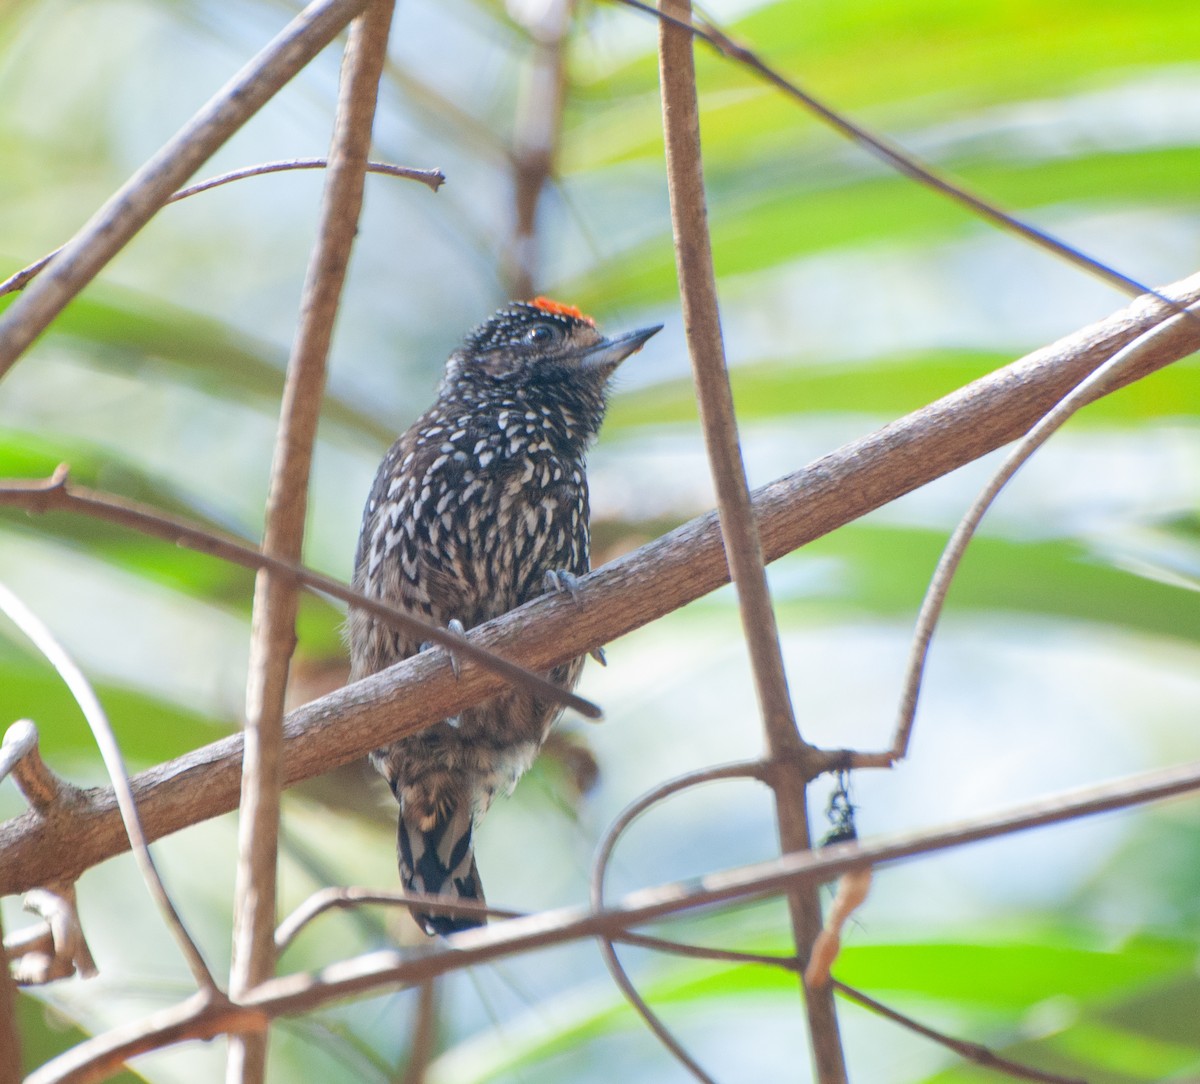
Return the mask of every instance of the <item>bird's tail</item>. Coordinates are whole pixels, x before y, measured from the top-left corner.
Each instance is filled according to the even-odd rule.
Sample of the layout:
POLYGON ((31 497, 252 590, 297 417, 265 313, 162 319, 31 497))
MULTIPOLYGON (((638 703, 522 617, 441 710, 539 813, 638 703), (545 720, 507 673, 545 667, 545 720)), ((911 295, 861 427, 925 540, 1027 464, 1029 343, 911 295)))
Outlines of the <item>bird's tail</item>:
MULTIPOLYGON (((485 901, 472 847, 472 815, 469 803, 462 803, 457 807, 439 812, 428 828, 429 818, 419 818, 402 809, 398 828, 398 853, 400 877, 406 890, 453 900, 485 901)), ((427 934, 446 934, 482 925, 487 921, 483 917, 434 911, 414 912, 413 917, 427 934)))

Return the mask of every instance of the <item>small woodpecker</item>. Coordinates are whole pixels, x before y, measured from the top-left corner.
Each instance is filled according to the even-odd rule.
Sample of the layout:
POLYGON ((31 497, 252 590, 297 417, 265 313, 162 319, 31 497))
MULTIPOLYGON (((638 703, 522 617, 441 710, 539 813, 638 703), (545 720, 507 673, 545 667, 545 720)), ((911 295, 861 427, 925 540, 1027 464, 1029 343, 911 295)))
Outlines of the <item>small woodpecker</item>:
MULTIPOLYGON (((606 339, 579 309, 542 297, 505 306, 474 331, 449 358, 436 402, 394 443, 381 464, 365 508, 355 563, 354 587, 437 625, 464 630, 496 617, 557 586, 574 590, 574 578, 589 572, 589 505, 585 452, 598 434, 605 412, 609 380, 622 361, 640 349, 661 325, 606 339)), ((375 751, 370 758, 399 801, 398 858, 405 889, 452 900, 484 900, 472 844, 472 831, 499 791, 509 793, 533 761, 562 708, 521 687, 510 687, 490 700, 375 751)), ((348 629, 354 681, 419 652, 426 645, 352 608, 348 629)), ((444 934, 482 924, 482 919, 431 910, 413 915, 427 934, 444 934)), ((578 657, 554 668, 550 679, 570 690, 577 683, 584 659, 578 657)))

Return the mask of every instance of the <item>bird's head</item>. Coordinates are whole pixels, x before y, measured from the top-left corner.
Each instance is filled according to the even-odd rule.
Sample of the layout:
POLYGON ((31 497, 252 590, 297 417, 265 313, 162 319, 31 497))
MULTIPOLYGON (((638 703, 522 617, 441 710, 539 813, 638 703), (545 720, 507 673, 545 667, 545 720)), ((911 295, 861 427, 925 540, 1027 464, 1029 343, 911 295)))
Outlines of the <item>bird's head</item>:
POLYGON ((598 332, 593 319, 574 307, 541 296, 532 300, 510 303, 469 334, 462 347, 451 356, 447 375, 452 379, 484 377, 507 383, 579 383, 601 389, 622 361, 640 349, 648 339, 661 330, 661 324, 607 339, 598 332))

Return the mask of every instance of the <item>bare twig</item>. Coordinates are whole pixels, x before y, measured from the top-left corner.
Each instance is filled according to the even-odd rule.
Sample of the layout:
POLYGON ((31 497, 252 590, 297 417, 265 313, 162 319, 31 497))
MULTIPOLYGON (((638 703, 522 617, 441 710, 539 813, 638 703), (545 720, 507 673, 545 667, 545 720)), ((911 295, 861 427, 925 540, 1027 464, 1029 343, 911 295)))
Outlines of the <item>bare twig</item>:
MULTIPOLYGON (((292 562, 301 559, 309 477, 325 380, 326 359, 361 210, 365 175, 379 86, 395 0, 374 0, 352 24, 343 62, 341 89, 317 240, 310 261, 297 333, 287 371, 269 493, 263 551, 292 562)), ((239 837, 239 858, 230 990, 237 997, 275 972, 276 879, 280 797, 283 784, 283 716, 289 666, 296 639, 297 584, 290 576, 277 576, 264 569, 257 577, 251 643, 239 837)), ((266 1033, 241 1035, 230 1043, 227 1080, 251 1084, 265 1077, 266 1033)))
MULTIPOLYGON (((1006 1058, 982 1044, 961 1040, 936 1030, 873 999, 861 991, 835 979, 831 982, 836 991, 907 1029, 945 1047, 973 1063, 1007 1072, 1016 1078, 1060 1084, 1082 1084, 1075 1079, 1049 1074, 1006 1058)), ((281 954, 314 919, 335 909, 353 909, 367 904, 409 908, 429 905, 424 897, 395 892, 349 887, 322 889, 312 895, 281 924, 276 933, 276 946, 281 954)), ((794 955, 759 953, 682 942, 622 929, 597 937, 601 944, 621 943, 691 959, 742 965, 770 966, 795 973, 801 969, 794 955)), ((754 766, 750 762, 698 772, 667 785, 669 793, 676 793, 689 785, 741 776, 754 777, 754 766)), ((456 913, 471 913, 496 918, 523 917, 523 913, 459 901, 454 907, 456 913)), ((637 812, 627 808, 621 815, 625 829, 639 813, 665 796, 658 787, 652 800, 648 795, 637 801, 637 812)), ((597 873, 593 866, 590 901, 593 911, 603 910, 603 870, 599 872, 600 896, 596 895, 597 873)), ((616 839, 611 827, 604 842, 609 856, 616 839)), ((844 872, 843 879, 869 870, 844 872)), ((424 998, 428 984, 422 984, 420 996, 424 998)), ((414 1022, 414 1032, 421 1031, 414 1022)))
MULTIPOLYGON (((275 933, 276 952, 281 955, 305 928, 320 916, 332 910, 351 909, 366 905, 383 905, 408 909, 428 906, 431 901, 438 898, 416 893, 374 890, 351 886, 347 887, 329 887, 317 891, 310 896, 280 923, 275 933)), ((470 900, 456 900, 445 903, 447 912, 456 915, 476 915, 481 917, 504 918, 520 917, 522 913, 493 907, 470 900)))
MULTIPOLYGON (((1003 1057, 983 1044, 965 1041, 936 1030, 882 1003, 853 987, 834 979, 832 984, 835 991, 904 1028, 947 1048, 972 1063, 1005 1072, 1016 1078, 1054 1084, 1087 1084, 1080 1080, 1046 1072, 1003 1057)), ((697 945, 626 931, 612 935, 611 940, 688 958, 735 964, 767 966, 795 972, 800 969, 794 955, 755 953, 697 945)), ((849 871, 842 876, 851 876, 856 871, 849 871)))
MULTIPOLYGON (((329 164, 329 158, 313 157, 267 162, 226 172, 186 187, 173 194, 167 202, 172 203, 242 179, 280 172, 325 169, 329 164)), ((372 161, 366 161, 365 172, 412 180, 425 184, 436 193, 447 178, 440 169, 422 169, 372 161)))
MULTIPOLYGON (((230 183, 247 178, 280 172, 322 169, 327 167, 329 161, 324 158, 304 158, 268 162, 229 171, 176 191, 165 202, 170 204, 230 183)), ((425 184, 436 192, 445 181, 445 175, 438 169, 426 170, 376 162, 367 162, 367 172, 414 180, 425 184)), ((0 297, 19 291, 51 262, 66 246, 60 246, 12 275, 0 283, 0 297)))
POLYGON ((1140 365, 1145 357, 1157 349, 1156 344, 1188 320, 1192 309, 1153 328, 1119 350, 1107 361, 1084 378, 1045 415, 1034 426, 1009 454, 968 510, 954 531, 938 563, 920 609, 907 665, 897 726, 892 751, 897 760, 906 756, 914 722, 922 678, 931 640, 942 610, 948 590, 963 556, 982 518, 1001 490, 1027 460, 1078 410, 1120 386, 1122 374, 1140 365))
POLYGON ((560 139, 565 93, 566 42, 574 7, 574 0, 551 0, 532 11, 529 28, 534 39, 533 51, 525 73, 516 112, 511 160, 514 174, 514 229, 503 264, 509 295, 513 297, 531 297, 534 293, 538 267, 537 210, 546 184, 552 177, 560 139))
POLYGON ((170 197, 234 132, 325 47, 365 5, 368 0, 315 0, 257 55, 109 199, 24 293, 0 317, 0 376, 4 375, 29 345, 88 282, 145 225, 170 197))
POLYGON ((972 213, 1040 248, 1045 250, 1101 279, 1132 298, 1148 293, 1175 308, 1169 298, 1043 230, 1027 223, 973 193, 905 150, 856 123, 768 65, 757 53, 737 43, 710 19, 702 18, 699 24, 693 20, 689 11, 671 13, 660 4, 658 10, 643 0, 614 0, 624 5, 644 12, 709 44, 721 55, 741 65, 801 104, 820 120, 898 172, 964 207, 972 213))
POLYGON ((535 949, 590 937, 611 937, 622 930, 668 916, 737 900, 759 899, 787 889, 799 880, 817 885, 850 869, 896 861, 1051 824, 1200 791, 1200 762, 1141 774, 1028 803, 1001 812, 926 831, 784 855, 774 860, 630 893, 617 904, 599 912, 578 908, 550 911, 453 934, 445 944, 407 952, 384 950, 329 965, 314 974, 296 974, 263 982, 238 1005, 222 1001, 206 1006, 194 999, 82 1043, 32 1074, 25 1084, 81 1084, 101 1078, 100 1068, 115 1065, 137 1054, 178 1042, 261 1025, 266 1019, 308 1012, 323 1004, 392 987, 423 982, 452 971, 535 949))
POLYGON ((599 719, 602 713, 596 705, 449 630, 424 621, 402 610, 367 596, 338 581, 295 562, 265 554, 249 543, 115 495, 70 484, 65 463, 48 479, 0 479, 0 506, 18 507, 39 514, 57 510, 90 515, 174 544, 190 548, 250 569, 267 569, 278 575, 287 576, 317 592, 365 610, 382 623, 403 632, 416 633, 422 642, 436 642, 462 661, 469 660, 504 677, 507 681, 533 689, 541 697, 549 697, 591 719, 599 719))
POLYGON ((410 1038, 403 1072, 398 1084, 425 1084, 429 1066, 435 1052, 437 1039, 437 984, 435 980, 429 980, 419 985, 417 1007, 412 1021, 410 1038))
MULTIPOLYGON (((762 761, 749 761, 700 770, 670 780, 656 787, 627 806, 609 826, 597 847, 589 883, 591 909, 597 913, 604 908, 604 884, 609 862, 617 841, 632 822, 653 805, 678 792, 709 782, 721 780, 751 778, 765 783, 767 770, 762 761)), ((697 1080, 712 1084, 712 1079, 667 1027, 640 994, 617 955, 611 938, 601 937, 600 944, 603 959, 615 983, 633 1008, 662 1043, 697 1080)))
MULTIPOLYGON (((25 634, 61 677, 84 716, 98 746, 113 788, 122 822, 136 861, 150 894, 175 939, 196 982, 202 990, 214 990, 216 984, 198 947, 188 932, 166 890, 150 854, 139 816, 137 804, 119 746, 106 715, 89 681, 44 622, 5 585, 0 584, 0 610, 25 634)), ((48 792, 47 780, 39 772, 36 792, 45 797, 48 792)), ((70 878, 54 878, 56 883, 69 884, 70 878)), ((35 740, 28 753, 37 748, 35 740)))
POLYGON ((1086 1080, 1043 1071, 1003 1057, 984 1045, 955 1038, 922 1024, 848 985, 834 979, 832 986, 841 995, 913 1032, 944 1046, 971 1063, 1006 1074, 1013 1078, 1051 1084, 1089 1084, 1086 1080))
MULTIPOLYGON (((676 258, 687 341, 711 471, 717 496, 722 536, 737 597, 769 754, 777 762, 772 778, 780 843, 784 851, 799 851, 811 846, 805 787, 811 777, 797 758, 807 749, 793 714, 776 622, 765 573, 762 548, 752 511, 750 494, 741 455, 729 376, 726 368, 707 219, 692 38, 673 23, 661 22, 659 46, 667 172, 676 258)), ((842 1084, 847 1078, 831 992, 808 989, 805 1001, 815 1075, 820 1084, 842 1084)), ((798 955, 806 959, 823 923, 816 887, 804 886, 789 894, 789 911, 798 955)), ((659 10, 690 23, 691 0, 659 0, 659 10)))
MULTIPOLYGON (((1022 435, 1090 370, 1167 314, 1163 306, 1147 298, 1103 321, 983 378, 755 492, 754 508, 767 558, 773 560, 1022 435)), ((560 597, 545 597, 472 631, 472 644, 501 650, 533 669, 544 670, 644 625, 728 582, 728 568, 714 515, 696 519, 588 575, 581 605, 560 597)), ((503 681, 467 666, 458 681, 438 653, 424 653, 292 712, 285 726, 285 780, 288 786, 357 758, 382 744, 495 695, 503 681)), ((111 791, 89 791, 68 825, 27 814, 0 825, 0 894, 23 891, 57 879, 67 879, 127 847, 111 791)), ((234 735, 140 774, 133 783, 148 838, 156 838, 237 806, 242 738, 234 735)), ((1196 349, 1200 338, 1193 321, 1183 321, 1156 341, 1153 353, 1120 379, 1131 382, 1196 349)), ((1189 303, 1200 297, 1199 276, 1168 289, 1189 303)))

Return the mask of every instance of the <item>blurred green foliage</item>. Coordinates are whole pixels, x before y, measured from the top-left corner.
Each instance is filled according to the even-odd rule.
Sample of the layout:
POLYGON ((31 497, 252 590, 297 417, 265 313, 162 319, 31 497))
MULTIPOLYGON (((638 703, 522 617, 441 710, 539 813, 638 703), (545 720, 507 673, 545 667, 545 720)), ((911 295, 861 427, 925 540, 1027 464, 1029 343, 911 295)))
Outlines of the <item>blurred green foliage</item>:
MULTIPOLYGON (((1013 482, 967 557, 934 650, 912 759, 892 774, 854 780, 864 834, 937 823, 1103 777, 1196 757, 1200 667, 1199 368, 1186 361, 1085 411, 1013 482)), ((715 256, 748 468, 763 483, 1120 306, 1122 298, 891 174, 735 65, 700 47, 699 76, 715 256)), ((799 82, 1005 206, 1147 283, 1178 280, 1200 264, 1200 7, 1192 3, 729 0, 709 7, 732 34, 799 82)), ((835 974, 936 1026, 1047 1068, 1102 1084, 1200 1076, 1196 803, 1025 836, 880 872, 835 974)), ((320 193, 320 176, 257 178, 168 207, 66 312, 0 387, 0 476, 40 477, 67 461, 76 480, 257 538, 280 386, 320 193)), ((374 176, 336 339, 316 462, 306 559, 347 578, 363 499, 385 444, 427 405, 447 350, 506 295, 501 260, 511 228, 513 116, 532 58, 533 3, 400 4, 374 156, 447 172, 443 192, 374 176)), ((539 288, 582 304, 610 328, 662 320, 668 330, 626 368, 591 469, 600 560, 711 506, 681 332, 663 173, 653 23, 621 6, 583 4, 574 16, 559 175, 542 199, 539 288)), ((26 0, 0 7, 0 248, 6 275, 62 242, 294 9, 283 3, 26 0)), ((90 521, 5 512, 0 518, 1 575, 52 624, 93 677, 133 766, 155 763, 226 733, 240 720, 252 577, 202 557, 90 521)), ((753 697, 728 590, 610 646, 608 670, 588 669, 583 693, 605 705, 608 725, 585 733, 601 770, 598 787, 580 799, 565 761, 544 760, 482 830, 481 859, 496 904, 534 909, 582 900, 596 836, 626 802, 672 773, 759 752, 753 697)), ((988 472, 979 463, 781 561, 771 570, 798 716, 814 741, 875 748, 886 744, 912 617, 945 536, 988 472)), ((685 1080, 621 1001, 589 945, 492 966, 442 984, 434 1081, 685 1080)), ((125 858, 85 875, 80 906, 103 976, 22 997, 21 1020, 30 1067, 93 1032, 182 996, 186 975, 125 858)), ((623 952, 645 994, 719 1080, 798 1078, 804 1061, 794 980, 785 973, 623 952)), ((395 884, 391 800, 367 774, 342 771, 287 796, 280 907, 328 883, 395 884)), ((765 796, 726 786, 654 811, 619 849, 609 893, 771 856, 775 836, 765 796)), ((416 1002, 403 992, 326 1010, 280 1027, 272 1042, 272 1080, 399 1080, 416 1002)), ((84 783, 102 779, 86 728, 50 669, 0 626, 0 720, 36 719, 51 763, 84 783)), ((201 172, 324 151, 335 102, 337 54, 329 49, 201 172)), ((168 881, 216 967, 226 966, 234 845, 228 817, 157 845, 168 881)), ((848 1005, 843 1025, 852 1078, 873 1083, 984 1080, 947 1052, 848 1005)), ((293 684, 301 701, 344 680, 339 610, 316 600, 304 604, 293 684)), ((331 915, 286 954, 285 969, 312 967, 402 936, 391 916, 331 915)), ((670 924, 672 933, 728 947, 785 950, 783 912, 775 902, 670 924)), ((142 1058, 137 1071, 156 1083, 210 1080, 222 1071, 220 1043, 142 1058)), ((0 813, 22 808, 6 782, 0 813)), ((6 929, 25 922, 5 900, 6 929)))

